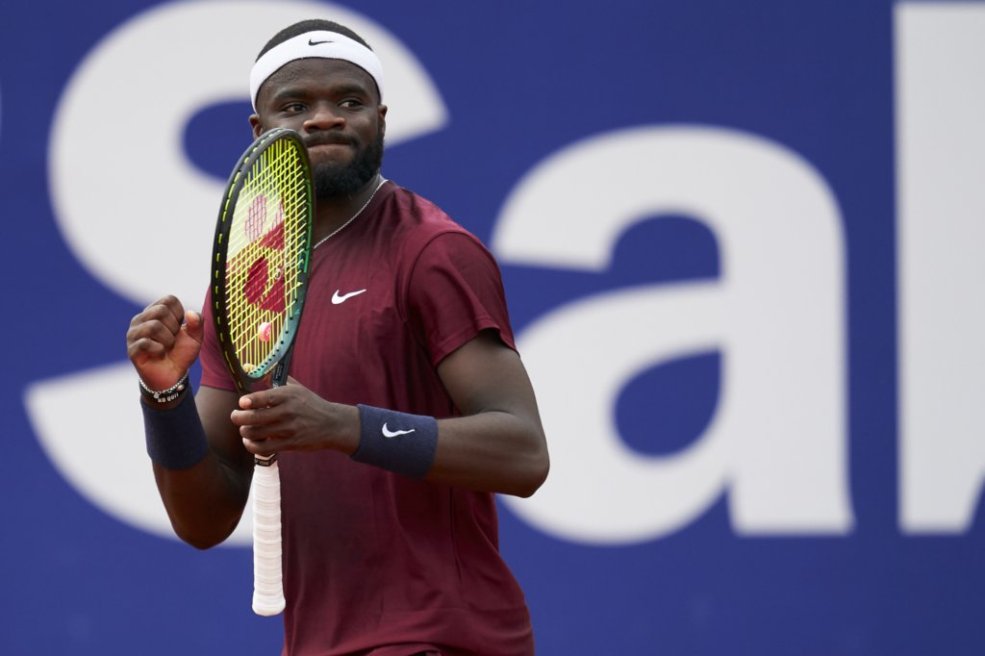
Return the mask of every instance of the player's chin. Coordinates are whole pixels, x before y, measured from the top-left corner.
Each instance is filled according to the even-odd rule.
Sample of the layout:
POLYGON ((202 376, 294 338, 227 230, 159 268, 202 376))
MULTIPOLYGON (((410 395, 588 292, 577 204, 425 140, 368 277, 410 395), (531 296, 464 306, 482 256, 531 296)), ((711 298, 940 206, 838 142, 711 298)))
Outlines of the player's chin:
POLYGON ((312 160, 312 179, 316 187, 326 185, 331 185, 338 181, 348 177, 352 174, 353 162, 352 158, 329 158, 325 157, 317 160, 312 160))

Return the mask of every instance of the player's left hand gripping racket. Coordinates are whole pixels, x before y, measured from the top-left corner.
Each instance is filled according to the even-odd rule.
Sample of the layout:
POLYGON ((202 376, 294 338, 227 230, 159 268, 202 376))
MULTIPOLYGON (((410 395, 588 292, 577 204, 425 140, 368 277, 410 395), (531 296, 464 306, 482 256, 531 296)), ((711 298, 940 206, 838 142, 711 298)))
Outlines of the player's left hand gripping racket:
MULTIPOLYGON (((263 133, 245 152, 230 177, 217 220, 212 263, 212 303, 218 339, 227 364, 241 393, 249 392, 253 383, 271 373, 274 387, 285 384, 291 348, 300 319, 305 294, 310 257, 313 216, 313 195, 308 154, 298 133, 280 128, 263 133)), ((283 596, 279 472, 275 456, 257 458, 253 481, 254 590, 253 611, 266 616, 279 614, 286 604, 283 596)))

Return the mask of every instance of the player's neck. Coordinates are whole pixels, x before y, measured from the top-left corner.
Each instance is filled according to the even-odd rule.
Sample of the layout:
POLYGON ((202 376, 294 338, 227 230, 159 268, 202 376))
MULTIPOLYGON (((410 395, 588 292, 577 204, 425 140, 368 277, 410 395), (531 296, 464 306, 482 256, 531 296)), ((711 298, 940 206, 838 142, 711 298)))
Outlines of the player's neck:
POLYGON ((359 191, 350 196, 341 196, 333 198, 319 198, 316 203, 316 222, 314 228, 313 243, 317 245, 326 240, 345 227, 350 222, 357 218, 373 198, 384 180, 378 171, 359 191))

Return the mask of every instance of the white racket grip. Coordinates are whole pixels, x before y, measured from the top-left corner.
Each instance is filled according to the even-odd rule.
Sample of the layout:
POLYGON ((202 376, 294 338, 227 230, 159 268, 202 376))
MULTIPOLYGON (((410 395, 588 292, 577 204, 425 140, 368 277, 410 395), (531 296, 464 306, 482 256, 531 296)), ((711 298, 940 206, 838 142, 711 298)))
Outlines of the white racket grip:
POLYGON ((272 463, 262 465, 258 463, 254 470, 253 483, 254 488, 253 505, 254 586, 252 608, 255 613, 262 616, 272 616, 281 613, 285 607, 283 591, 282 566, 280 481, 278 464, 275 459, 272 463))

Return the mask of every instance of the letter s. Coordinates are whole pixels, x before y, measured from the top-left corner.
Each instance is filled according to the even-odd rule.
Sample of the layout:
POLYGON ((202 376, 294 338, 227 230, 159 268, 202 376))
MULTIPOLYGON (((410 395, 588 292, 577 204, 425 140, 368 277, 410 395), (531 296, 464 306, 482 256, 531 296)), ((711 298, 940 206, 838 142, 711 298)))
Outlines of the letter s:
MULTIPOLYGON (((387 143, 391 145, 443 127, 447 119, 445 106, 422 64, 392 34, 364 16, 326 2, 219 0, 212 2, 163 4, 141 13, 108 34, 79 65, 61 98, 52 128, 49 172, 56 217, 65 239, 82 264, 106 286, 141 306, 167 292, 175 292, 192 308, 202 300, 208 279, 208 255, 223 184, 193 168, 182 153, 182 133, 190 117, 201 108, 220 102, 248 99, 248 69, 261 45, 280 28, 312 16, 329 14, 359 32, 375 47, 389 72, 388 99, 401 110, 388 115, 387 143)), ((124 362, 33 383, 26 391, 25 404, 37 436, 56 469, 90 502, 121 521, 156 535, 174 537, 157 493, 142 440, 142 425, 132 366, 124 362), (109 399, 119 411, 105 412, 109 399)), ((248 514, 228 543, 248 544, 251 528, 248 514)), ((243 115, 244 148, 249 140, 249 127, 243 115)), ((121 341, 126 326, 118 326, 121 341)))

